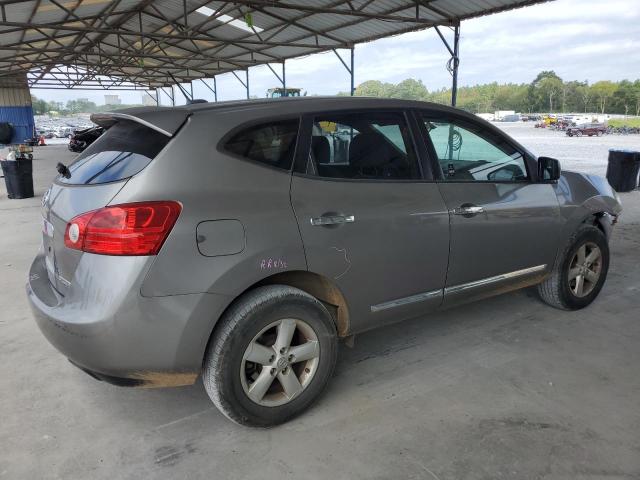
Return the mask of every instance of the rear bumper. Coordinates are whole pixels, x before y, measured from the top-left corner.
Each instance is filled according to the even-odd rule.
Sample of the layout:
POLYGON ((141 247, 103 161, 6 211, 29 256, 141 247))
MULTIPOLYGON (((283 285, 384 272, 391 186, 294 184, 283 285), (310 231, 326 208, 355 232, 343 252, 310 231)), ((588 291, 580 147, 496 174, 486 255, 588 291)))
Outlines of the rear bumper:
POLYGON ((112 383, 139 386, 176 386, 194 383, 200 371, 208 339, 215 323, 230 301, 225 295, 199 294, 158 297, 144 297, 140 295, 139 282, 146 272, 144 257, 108 257, 84 254, 75 276, 84 273, 83 286, 75 285, 75 277, 68 295, 62 297, 53 289, 48 279, 44 258, 40 253, 33 262, 26 287, 26 291, 33 314, 40 329, 50 343, 73 363, 93 376, 112 383), (125 272, 118 278, 97 273, 106 271, 99 266, 105 262, 118 263, 118 270, 125 272), (93 278, 86 278, 86 272, 94 272, 93 278))

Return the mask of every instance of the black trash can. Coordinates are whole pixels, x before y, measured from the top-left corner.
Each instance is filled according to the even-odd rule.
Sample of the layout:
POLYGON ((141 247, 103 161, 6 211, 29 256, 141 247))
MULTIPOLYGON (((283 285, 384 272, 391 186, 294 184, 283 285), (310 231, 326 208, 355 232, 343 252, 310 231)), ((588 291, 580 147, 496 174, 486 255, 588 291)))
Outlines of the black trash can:
POLYGON ((30 198, 34 196, 32 168, 32 160, 26 159, 20 159, 13 161, 0 161, 5 181, 8 197, 11 199, 19 199, 30 198))
POLYGON ((628 150, 622 150, 610 149, 609 153, 606 177, 610 185, 618 192, 628 192, 634 190, 638 185, 638 175, 640 168, 640 152, 628 150))

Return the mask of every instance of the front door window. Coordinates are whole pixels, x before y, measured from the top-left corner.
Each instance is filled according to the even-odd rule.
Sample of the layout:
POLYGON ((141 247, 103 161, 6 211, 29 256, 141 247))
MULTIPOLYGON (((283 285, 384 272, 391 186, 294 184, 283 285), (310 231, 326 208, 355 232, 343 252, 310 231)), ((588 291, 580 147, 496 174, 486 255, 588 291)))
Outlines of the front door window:
POLYGON ((490 132, 481 132, 479 126, 469 124, 465 125, 448 121, 438 121, 425 119, 424 123, 436 153, 445 180, 457 182, 477 181, 486 182, 519 182, 528 180, 526 165, 523 155, 501 139, 497 137, 493 137, 490 132))

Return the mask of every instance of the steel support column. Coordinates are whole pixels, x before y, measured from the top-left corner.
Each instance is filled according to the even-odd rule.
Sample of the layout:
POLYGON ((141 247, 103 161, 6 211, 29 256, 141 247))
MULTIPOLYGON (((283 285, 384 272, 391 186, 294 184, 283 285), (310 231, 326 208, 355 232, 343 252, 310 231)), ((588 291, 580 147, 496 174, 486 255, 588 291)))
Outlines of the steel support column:
POLYGON ((150 97, 154 100, 155 100, 157 106, 159 105, 158 92, 157 88, 155 91, 156 94, 155 97, 147 90, 144 91, 144 93, 150 97))
POLYGON ((287 95, 286 78, 285 61, 286 60, 283 60, 282 65, 282 81, 285 98, 287 95))
POLYGON ((354 74, 354 55, 355 47, 352 47, 351 51, 350 52, 350 81, 351 79, 350 86, 350 95, 353 96, 355 95, 354 74))
POLYGON ((447 69, 452 76, 452 82, 451 105, 456 107, 457 97, 458 77, 459 55, 460 24, 459 24, 452 27, 454 35, 453 44, 453 49, 450 45, 440 30, 438 26, 435 26, 434 28, 452 57, 447 62, 447 69))
MULTIPOLYGON (((170 77, 174 80, 175 84, 179 89, 185 98, 187 104, 191 101, 193 100, 193 91, 191 86, 191 97, 188 92, 176 79, 171 73, 172 72, 167 72, 170 77)), ((173 85, 172 87, 172 94, 173 92, 173 85)), ((174 104, 175 106, 175 102, 174 100, 174 104)))
POLYGON ((332 50, 338 58, 350 75, 350 95, 353 96, 355 95, 354 72, 354 46, 351 46, 350 51, 350 64, 348 65, 337 51, 336 49, 332 49, 332 50))
POLYGON ((284 91, 284 95, 282 96, 286 96, 286 81, 284 63, 283 61, 282 68, 282 76, 278 74, 272 66, 268 63, 266 64, 267 66, 278 80, 281 84, 284 91))
POLYGON ((458 77, 459 57, 459 48, 460 26, 458 25, 454 27, 454 53, 452 59, 451 71, 452 77, 452 84, 451 105, 455 107, 457 102, 458 77))
POLYGON ((214 75, 213 79, 214 83, 214 87, 213 88, 208 84, 206 83, 204 79, 200 79, 200 80, 214 95, 214 101, 217 102, 217 91, 216 78, 214 75))
POLYGON ((235 71, 230 72, 237 78, 237 79, 246 89, 246 98, 248 99, 250 98, 249 89, 249 74, 248 67, 245 71, 245 81, 243 81, 235 71))

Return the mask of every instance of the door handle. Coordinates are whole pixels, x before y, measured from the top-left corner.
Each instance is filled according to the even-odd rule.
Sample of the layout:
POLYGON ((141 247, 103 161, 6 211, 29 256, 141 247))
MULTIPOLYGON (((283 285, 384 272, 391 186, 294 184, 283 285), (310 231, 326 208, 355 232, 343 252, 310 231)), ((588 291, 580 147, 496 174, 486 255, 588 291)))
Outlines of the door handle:
POLYGON ((331 216, 323 216, 311 218, 311 224, 314 226, 321 226, 342 224, 349 223, 354 223, 355 219, 354 215, 333 215, 331 216))
POLYGON ((454 209, 453 212, 454 215, 460 215, 468 217, 471 217, 484 212, 484 207, 470 204, 464 204, 454 209))

